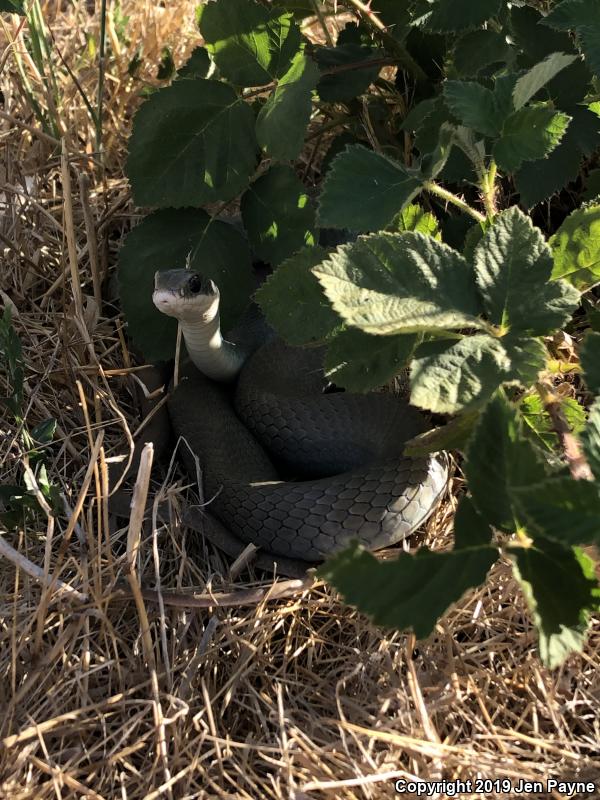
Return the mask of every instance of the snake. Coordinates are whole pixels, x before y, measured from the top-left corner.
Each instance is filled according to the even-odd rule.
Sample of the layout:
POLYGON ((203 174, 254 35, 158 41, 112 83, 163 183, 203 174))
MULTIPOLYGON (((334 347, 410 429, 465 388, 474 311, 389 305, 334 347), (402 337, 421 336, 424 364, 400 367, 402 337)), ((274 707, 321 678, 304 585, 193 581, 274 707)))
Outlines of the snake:
POLYGON ((264 551, 309 567, 339 552, 355 541, 372 552, 404 540, 433 513, 448 483, 448 464, 443 454, 403 456, 405 442, 428 428, 422 413, 393 393, 380 391, 360 394, 334 388, 324 375, 322 346, 296 347, 285 343, 267 324, 258 307, 253 303, 232 332, 222 335, 220 317, 220 290, 212 279, 191 269, 165 269, 155 273, 152 301, 159 311, 178 320, 189 358, 167 403, 174 434, 185 442, 183 457, 188 472, 196 478, 200 466, 207 508, 233 536, 264 551))

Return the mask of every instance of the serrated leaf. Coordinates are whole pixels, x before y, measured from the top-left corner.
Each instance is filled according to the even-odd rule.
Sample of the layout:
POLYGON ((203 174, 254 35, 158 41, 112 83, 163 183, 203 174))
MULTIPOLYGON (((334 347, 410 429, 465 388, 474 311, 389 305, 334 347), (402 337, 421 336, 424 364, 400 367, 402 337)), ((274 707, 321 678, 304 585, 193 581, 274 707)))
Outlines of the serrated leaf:
POLYGON ((589 390, 595 394, 600 394, 600 333, 594 332, 588 332, 585 338, 581 349, 580 358, 586 384, 589 390))
MULTIPOLYGON (((420 172, 423 178, 430 181, 436 178, 440 172, 444 171, 444 179, 449 180, 446 176, 447 170, 447 164, 451 157, 456 152, 451 149, 455 143, 456 135, 456 127, 444 122, 439 129, 437 142, 433 150, 429 153, 422 155, 420 162, 420 172)), ((461 177, 468 173, 463 169, 460 173, 461 177)), ((457 155, 461 156, 460 151, 457 155)))
POLYGON ((25 13, 24 4, 24 0, 0 0, 0 12, 16 13, 22 15, 25 13))
POLYGON ((472 432, 475 423, 479 415, 479 411, 475 410, 463 413, 451 420, 444 426, 426 431, 408 440, 403 451, 405 456, 420 456, 443 450, 463 450, 472 432))
POLYGON ((517 44, 528 56, 532 64, 539 62, 549 54, 556 52, 572 52, 573 46, 568 34, 561 32, 557 32, 544 25, 545 17, 536 9, 530 6, 519 6, 512 4, 510 11, 510 20, 512 32, 517 44))
POLYGON ((426 20, 426 27, 434 32, 451 33, 468 30, 479 27, 485 22, 499 13, 501 5, 501 0, 479 0, 475 3, 471 0, 438 0, 433 4, 433 8, 426 20))
POLYGON ((441 234, 437 219, 431 212, 425 211, 422 206, 415 204, 410 204, 403 209, 400 213, 396 215, 388 227, 389 232, 406 232, 411 231, 431 236, 441 242, 441 234))
POLYGON ((560 31, 575 30, 582 50, 591 69, 596 75, 600 75, 600 2, 596 0, 564 0, 555 6, 545 18, 543 24, 560 31))
POLYGON ((307 125, 309 121, 312 107, 311 94, 317 83, 319 72, 315 64, 302 53, 297 53, 289 70, 282 78, 275 89, 259 112, 256 123, 256 135, 259 144, 268 156, 281 160, 295 160, 302 148, 307 125))
POLYGON ((493 146, 493 155, 500 169, 508 173, 516 172, 524 161, 539 159, 549 154, 560 142, 571 119, 568 115, 554 111, 551 107, 541 104, 523 107, 509 116, 503 126, 501 137, 493 146))
POLYGON ((353 392, 367 392, 382 386, 390 381, 407 365, 416 342, 416 335, 375 336, 354 328, 350 328, 342 331, 335 336, 328 346, 324 364, 326 377, 337 385, 353 392))
POLYGON ((518 80, 513 91, 513 101, 515 110, 519 110, 542 88, 563 69, 575 61, 577 57, 560 52, 556 52, 549 55, 542 61, 535 65, 518 80))
POLYGON ((494 93, 478 82, 470 81, 445 81, 443 89, 444 97, 450 110, 466 127, 471 128, 486 136, 493 138, 499 134, 502 123, 502 119, 498 114, 494 93))
POLYGON ((525 340, 519 349, 514 342, 508 342, 483 334, 464 337, 458 341, 436 340, 424 343, 417 348, 411 364, 411 404, 439 413, 454 413, 479 407, 485 403, 503 382, 521 382, 528 387, 543 365, 539 350, 532 350, 532 340, 525 340), (533 375, 531 369, 531 359, 534 366, 533 375))
POLYGON ((587 290, 600 281, 600 204, 589 203, 574 210, 564 221, 558 230, 549 241, 554 257, 553 279, 563 278, 582 292, 587 290))
POLYGON ((334 308, 348 323, 369 333, 383 334, 410 333, 437 328, 479 327, 482 323, 478 316, 479 304, 475 291, 471 268, 461 255, 446 245, 422 234, 409 232, 402 234, 381 233, 360 237, 355 243, 342 246, 327 259, 313 269, 334 308))
POLYGON ((206 48, 202 46, 197 46, 192 52, 186 62, 178 71, 178 78, 206 78, 210 69, 211 65, 210 57, 206 48))
POLYGON ((540 657, 547 668, 554 668, 560 665, 569 654, 582 650, 589 614, 596 606, 597 581, 588 574, 582 561, 584 555, 553 541, 538 537, 532 547, 515 549, 509 552, 515 573, 527 601, 539 634, 540 657))
POLYGON ((546 158, 524 162, 515 176, 515 184, 520 196, 520 204, 529 210, 544 200, 550 197, 576 179, 580 171, 581 153, 574 138, 571 134, 572 122, 562 141, 546 158))
POLYGON ((475 76, 486 67, 497 63, 511 61, 511 47, 503 34, 491 29, 481 29, 468 32, 457 41, 454 51, 453 59, 455 68, 461 77, 470 77, 475 76))
POLYGON ((362 94, 376 79, 381 69, 381 65, 373 65, 368 63, 381 54, 355 41, 344 41, 343 30, 336 47, 319 47, 316 52, 316 57, 320 70, 324 73, 318 83, 317 92, 322 102, 346 102, 362 94), (337 73, 335 68, 341 68, 351 64, 351 69, 342 69, 337 73), (361 62, 366 62, 366 66, 361 68, 361 62), (331 70, 331 74, 326 73, 331 70))
POLYGON ((292 14, 269 10, 255 2, 244 0, 226 0, 226 2, 213 2, 199 7, 198 24, 208 50, 223 76, 236 85, 245 87, 265 85, 284 75, 288 70, 292 60, 300 48, 301 35, 292 14))
POLYGON ((587 423, 583 428, 580 435, 586 457, 589 465, 597 481, 600 483, 600 399, 597 399, 591 407, 587 423))
POLYGON ((455 513, 454 522, 455 551, 464 550, 469 548, 490 545, 492 538, 493 532, 490 526, 477 510, 471 498, 467 496, 463 495, 460 499, 455 513))
POLYGON ((493 224, 475 248, 474 257, 475 276, 483 301, 485 312, 491 323, 504 331, 520 334, 542 335, 562 325, 569 317, 579 302, 579 293, 565 283, 549 283, 552 266, 552 254, 539 229, 535 228, 528 217, 515 206, 495 217, 493 224))
POLYGON ((348 147, 334 159, 327 174, 319 201, 319 224, 325 227, 344 228, 359 232, 379 229, 385 227, 395 215, 417 195, 421 188, 421 180, 399 163, 359 145, 348 147))
MULTIPOLYGON (((532 438, 549 451, 554 451, 559 445, 558 437, 554 430, 552 421, 545 409, 539 394, 535 393, 522 398, 520 406, 521 415, 526 426, 525 430, 530 432, 532 438)), ((566 397, 561 399, 561 410, 572 431, 577 434, 584 428, 586 416, 584 408, 573 398, 566 397)))
POLYGON ((185 267, 189 255, 190 267, 215 280, 221 291, 221 320, 224 331, 228 331, 238 320, 254 288, 249 247, 245 239, 233 226, 221 221, 212 222, 204 211, 193 209, 166 209, 152 213, 129 233, 119 254, 119 289, 122 305, 127 321, 129 333, 149 361, 167 360, 174 356, 177 325, 176 320, 159 312, 152 302, 152 295, 155 271, 185 267))
POLYGON ((243 221, 255 254, 262 260, 274 266, 280 263, 301 248, 315 244, 315 213, 314 208, 301 182, 289 166, 277 165, 272 167, 252 184, 242 197, 241 210, 243 221))
POLYGON ((292 345, 299 346, 324 340, 341 327, 342 321, 332 309, 311 269, 325 258, 327 254, 323 248, 316 246, 302 249, 293 256, 282 263, 253 296, 261 307, 268 322, 286 342, 292 345))
POLYGON ((559 542, 570 544, 586 544, 600 541, 600 487, 594 482, 586 480, 576 480, 570 476, 548 478, 544 480, 513 488, 512 494, 515 509, 521 522, 527 525, 528 531, 535 536, 540 535, 559 542))
POLYGON ((416 555, 402 554, 395 560, 379 562, 371 554, 356 547, 348 549, 328 560, 318 571, 318 575, 332 583, 347 601, 371 617, 377 624, 401 629, 412 628, 418 638, 424 638, 431 633, 438 619, 451 604, 459 600, 466 590, 482 583, 488 571, 498 557, 495 548, 482 546, 465 549, 457 552, 432 552, 422 547, 416 555))
POLYGON ((503 392, 498 392, 489 402, 481 415, 467 446, 465 462, 463 467, 475 506, 488 522, 503 531, 513 533, 516 529, 513 507, 515 488, 546 479, 545 466, 539 461, 532 444, 523 434, 521 422, 514 407, 510 404, 503 392))
POLYGON ((140 108, 135 115, 126 168, 136 204, 147 206, 171 207, 197 206, 218 200, 229 200, 246 187, 257 161, 257 145, 254 132, 254 118, 251 108, 227 85, 211 80, 185 79, 154 93, 140 108))

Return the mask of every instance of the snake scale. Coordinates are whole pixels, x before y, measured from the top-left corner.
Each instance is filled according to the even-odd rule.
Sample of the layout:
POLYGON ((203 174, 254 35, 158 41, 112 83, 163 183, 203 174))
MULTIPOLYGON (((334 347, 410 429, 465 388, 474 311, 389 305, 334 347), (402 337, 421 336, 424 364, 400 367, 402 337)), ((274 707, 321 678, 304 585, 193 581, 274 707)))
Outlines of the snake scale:
POLYGON ((268 334, 265 323, 251 313, 228 341, 221 336, 219 316, 220 293, 214 282, 190 270, 168 270, 156 273, 153 300, 158 309, 178 319, 191 360, 168 404, 174 433, 187 441, 183 451, 189 473, 197 475, 196 455, 202 468, 205 498, 211 512, 241 541, 251 542, 270 553, 307 564, 320 561, 356 540, 372 551, 396 543, 417 528, 434 510, 447 483, 447 463, 437 456, 403 457, 404 442, 426 428, 422 415, 390 393, 353 394, 341 391, 327 393, 322 364, 323 348, 295 348, 268 334))

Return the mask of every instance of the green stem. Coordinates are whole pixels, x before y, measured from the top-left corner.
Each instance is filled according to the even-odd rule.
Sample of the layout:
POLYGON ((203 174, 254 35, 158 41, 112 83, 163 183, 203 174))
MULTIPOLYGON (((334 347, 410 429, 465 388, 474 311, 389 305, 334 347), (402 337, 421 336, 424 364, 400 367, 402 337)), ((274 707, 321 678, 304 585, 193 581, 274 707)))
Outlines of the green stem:
POLYGON ((478 222, 483 224, 487 218, 482 214, 470 206, 460 198, 437 184, 433 182, 428 181, 422 186, 425 190, 441 198, 455 206, 478 222))
POLYGON ((488 218, 493 218, 497 212, 496 199, 496 188, 495 184, 497 172, 497 164, 492 160, 489 166, 489 170, 482 175, 480 181, 480 186, 482 194, 482 198, 488 218))

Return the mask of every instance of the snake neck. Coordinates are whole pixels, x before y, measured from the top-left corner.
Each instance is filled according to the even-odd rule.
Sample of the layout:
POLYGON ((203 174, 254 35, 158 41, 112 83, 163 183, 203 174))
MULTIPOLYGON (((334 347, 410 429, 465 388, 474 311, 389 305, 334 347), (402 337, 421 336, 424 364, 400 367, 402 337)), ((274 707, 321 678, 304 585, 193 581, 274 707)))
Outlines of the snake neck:
POLYGON ((245 361, 246 355, 239 347, 223 338, 221 332, 219 310, 213 316, 204 314, 202 319, 196 320, 180 319, 181 329, 190 358, 194 364, 201 372, 212 380, 226 382, 236 377, 245 361))

